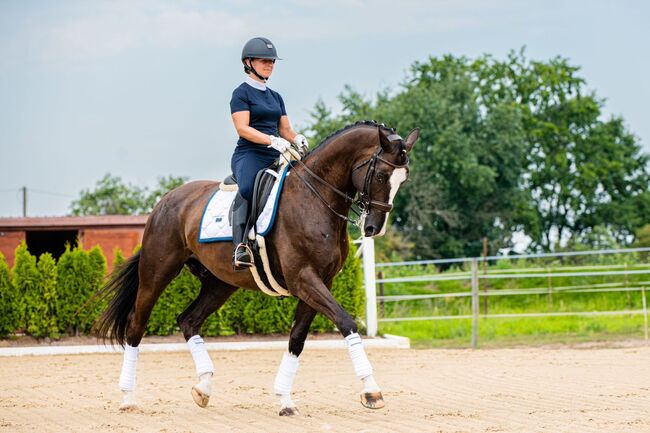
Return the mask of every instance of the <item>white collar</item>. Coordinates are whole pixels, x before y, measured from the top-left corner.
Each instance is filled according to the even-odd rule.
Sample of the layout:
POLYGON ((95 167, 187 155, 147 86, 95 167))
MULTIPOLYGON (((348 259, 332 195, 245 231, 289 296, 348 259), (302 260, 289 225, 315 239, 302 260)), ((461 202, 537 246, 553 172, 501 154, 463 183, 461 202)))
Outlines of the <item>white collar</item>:
POLYGON ((247 84, 256 89, 263 91, 265 91, 267 87, 266 86, 265 84, 255 80, 250 77, 246 77, 245 82, 247 84))

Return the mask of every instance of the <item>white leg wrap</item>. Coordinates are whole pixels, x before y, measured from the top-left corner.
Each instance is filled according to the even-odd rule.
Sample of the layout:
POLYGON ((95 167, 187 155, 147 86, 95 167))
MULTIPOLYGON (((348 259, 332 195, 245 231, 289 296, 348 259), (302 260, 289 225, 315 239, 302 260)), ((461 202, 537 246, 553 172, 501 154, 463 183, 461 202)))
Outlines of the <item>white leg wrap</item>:
POLYGON ((276 395, 287 396, 291 393, 293 382, 299 366, 299 358, 292 354, 285 352, 275 379, 274 386, 274 391, 276 395))
POLYGON ((214 367, 206 348, 205 349, 204 340, 198 335, 193 335, 187 342, 187 343, 195 364, 197 376, 201 376, 207 373, 214 373, 214 367))
POLYGON ((354 367, 355 373, 361 380, 373 374, 373 370, 371 365, 364 350, 361 338, 358 333, 353 333, 344 338, 348 345, 348 350, 354 367))
POLYGON ((133 391, 135 387, 137 364, 139 351, 139 347, 133 347, 127 344, 124 349, 123 362, 119 383, 120 389, 124 391, 133 391))

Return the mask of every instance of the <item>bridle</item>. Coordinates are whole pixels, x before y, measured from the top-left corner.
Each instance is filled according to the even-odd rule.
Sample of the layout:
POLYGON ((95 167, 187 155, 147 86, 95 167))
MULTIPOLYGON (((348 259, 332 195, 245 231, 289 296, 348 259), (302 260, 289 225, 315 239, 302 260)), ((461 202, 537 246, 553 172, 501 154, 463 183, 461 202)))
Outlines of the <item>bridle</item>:
MULTIPOLYGON (((369 214, 371 208, 375 208, 382 212, 387 213, 391 211, 394 206, 390 203, 374 200, 373 201, 370 193, 372 182, 378 161, 387 164, 395 169, 400 168, 407 168, 409 164, 409 160, 407 155, 405 164, 395 164, 381 157, 383 149, 380 145, 378 150, 368 159, 358 164, 352 169, 352 173, 368 164, 368 169, 365 176, 363 190, 357 192, 358 198, 352 197, 330 184, 315 173, 310 169, 300 160, 292 161, 293 164, 301 166, 311 177, 317 180, 338 195, 345 199, 346 202, 357 206, 358 210, 351 206, 350 210, 357 215, 355 219, 351 218, 336 211, 328 201, 321 195, 319 191, 302 176, 296 172, 294 173, 327 207, 336 216, 346 221, 359 226, 363 220, 363 217, 369 214)), ((403 139, 397 134, 392 134, 387 137, 389 142, 403 139)))

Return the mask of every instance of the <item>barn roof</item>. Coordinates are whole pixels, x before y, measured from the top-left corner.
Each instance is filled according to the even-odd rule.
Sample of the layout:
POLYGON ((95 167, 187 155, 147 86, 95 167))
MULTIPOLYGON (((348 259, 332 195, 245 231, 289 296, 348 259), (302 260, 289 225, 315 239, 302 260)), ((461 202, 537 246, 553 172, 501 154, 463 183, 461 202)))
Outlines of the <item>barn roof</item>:
POLYGON ((0 230, 22 230, 65 229, 88 228, 143 228, 149 215, 103 215, 101 216, 66 216, 44 217, 0 217, 0 230))

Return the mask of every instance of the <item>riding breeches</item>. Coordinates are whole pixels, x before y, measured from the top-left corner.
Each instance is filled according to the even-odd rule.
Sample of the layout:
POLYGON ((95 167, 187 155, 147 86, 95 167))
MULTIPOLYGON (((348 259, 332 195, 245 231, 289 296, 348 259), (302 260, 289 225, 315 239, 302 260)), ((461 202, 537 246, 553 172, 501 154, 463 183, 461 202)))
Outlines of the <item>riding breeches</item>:
POLYGON ((231 168, 237 182, 239 188, 239 192, 243 198, 250 201, 252 197, 255 178, 259 170, 266 168, 272 165, 278 156, 274 155, 264 154, 250 150, 241 151, 238 148, 233 155, 231 161, 231 168))

